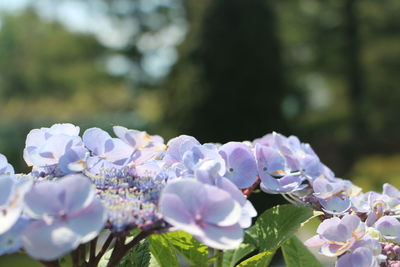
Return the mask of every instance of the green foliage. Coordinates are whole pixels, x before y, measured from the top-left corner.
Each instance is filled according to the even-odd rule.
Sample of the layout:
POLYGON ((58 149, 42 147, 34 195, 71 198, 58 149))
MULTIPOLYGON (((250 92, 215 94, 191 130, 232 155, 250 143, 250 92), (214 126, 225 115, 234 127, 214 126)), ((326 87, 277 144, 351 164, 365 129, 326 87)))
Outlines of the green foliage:
POLYGON ((297 237, 293 237, 286 241, 282 246, 282 250, 285 261, 287 267, 305 267, 303 266, 312 267, 322 267, 322 265, 315 257, 303 244, 297 237))
POLYGON ((61 24, 44 21, 32 10, 28 10, 17 16, 7 15, 3 17, 0 35, 0 69, 2 76, 0 83, 0 93, 1 97, 39 98, 50 94, 56 97, 68 97, 78 90, 89 90, 111 78, 103 71, 99 70, 95 60, 100 54, 107 50, 98 43, 94 36, 69 32, 61 24))
POLYGON ((175 232, 164 234, 164 237, 168 239, 168 241, 178 253, 182 255, 188 262, 194 266, 202 267, 203 266, 207 266, 208 256, 208 247, 198 241, 189 234, 182 231, 175 232))
POLYGON ((372 155, 368 156, 365 156, 359 159, 354 165, 350 173, 350 176, 355 184, 360 187, 366 192, 372 190, 379 192, 382 190, 382 184, 383 180, 397 187, 400 187, 400 163, 400 155, 372 155))
POLYGON ((122 260, 119 265, 119 267, 145 267, 149 266, 151 257, 149 247, 148 241, 146 240, 142 240, 138 245, 134 246, 122 260))
POLYGON ((244 261, 237 266, 239 267, 264 267, 268 266, 272 259, 275 253, 275 250, 270 250, 272 251, 266 251, 258 254, 244 261))
POLYGON ((30 267, 41 267, 43 266, 40 262, 33 259, 28 256, 24 253, 15 253, 11 255, 4 255, 0 256, 0 266, 13 267, 29 266, 30 267))
POLYGON ((247 243, 242 243, 237 249, 225 251, 223 257, 223 267, 234 267, 238 261, 256 249, 254 245, 247 243))
POLYGON ((158 235, 153 234, 148 238, 149 246, 151 252, 160 267, 179 267, 178 259, 175 251, 173 246, 170 242, 168 238, 163 234, 156 234, 158 235))
POLYGON ((231 0, 203 1, 190 0, 185 2, 191 27, 191 31, 180 48, 180 56, 166 83, 162 88, 167 95, 164 100, 174 99, 174 106, 167 101, 164 102, 166 116, 165 121, 166 127, 175 127, 175 131, 187 133, 196 136, 199 140, 207 142, 224 142, 230 140, 250 140, 264 134, 272 129, 280 131, 286 128, 286 122, 282 115, 281 102, 287 94, 287 88, 283 83, 281 68, 281 49, 277 34, 276 16, 270 1, 258 0, 249 1, 231 0))
POLYGON ((111 126, 122 121, 127 125, 137 127, 144 127, 138 124, 138 115, 133 113, 135 99, 132 92, 123 78, 110 75, 106 70, 104 60, 109 54, 115 52, 110 49, 101 45, 94 35, 69 31, 64 25, 44 19, 38 15, 32 8, 15 13, 0 13, 1 20, 0 35, 0 151, 7 156, 18 172, 27 171, 21 155, 27 133, 34 127, 45 127, 57 122, 76 122, 83 128, 97 126, 111 126))
POLYGON ((290 205, 278 205, 266 211, 260 215, 254 225, 246 231, 245 242, 252 244, 262 251, 266 251, 277 248, 293 236, 302 225, 312 218, 320 214, 309 208, 290 205))

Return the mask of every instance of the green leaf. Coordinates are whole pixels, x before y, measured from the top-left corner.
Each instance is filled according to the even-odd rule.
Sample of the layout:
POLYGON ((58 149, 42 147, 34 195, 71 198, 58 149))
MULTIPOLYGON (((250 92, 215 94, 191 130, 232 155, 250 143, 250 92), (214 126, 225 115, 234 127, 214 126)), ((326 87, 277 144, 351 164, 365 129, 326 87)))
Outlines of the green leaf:
POLYGON ((147 240, 143 240, 138 244, 131 249, 130 250, 126 256, 122 259, 118 266, 123 267, 148 267, 150 262, 150 256, 149 245, 147 240))
POLYGON ((150 267, 160 267, 160 266, 157 261, 153 255, 151 255, 149 266, 150 267))
POLYGON ((305 266, 310 267, 322 267, 322 265, 315 257, 303 244, 296 236, 285 242, 282 246, 282 250, 285 261, 287 267, 301 267, 305 266))
POLYGON ((237 249, 224 251, 223 262, 223 267, 234 267, 237 262, 245 256, 255 250, 255 246, 251 244, 246 243, 242 243, 237 249))
POLYGON ((107 266, 110 259, 111 255, 113 251, 113 249, 109 249, 102 257, 99 262, 98 267, 105 267, 107 266))
POLYGON ((173 246, 165 236, 164 234, 154 234, 148 237, 149 247, 152 254, 158 263, 160 267, 179 267, 178 259, 175 251, 173 246))
POLYGON ((208 265, 207 260, 208 262, 208 247, 198 241, 189 234, 185 232, 181 231, 176 231, 178 232, 174 232, 163 234, 170 244, 172 244, 175 250, 183 256, 188 262, 194 266, 199 266, 199 267, 208 265))
POLYGON ((268 266, 272 259, 274 255, 276 250, 272 250, 270 251, 266 251, 258 254, 240 263, 237 267, 264 267, 268 266))
POLYGON ((302 225, 312 218, 321 214, 317 212, 315 212, 310 208, 291 205, 279 205, 281 206, 276 206, 266 211, 261 215, 259 217, 254 225, 246 231, 245 238, 245 243, 251 243, 262 251, 266 251, 277 248, 284 242, 292 237, 302 225))
POLYGON ((4 255, 0 256, 0 266, 15 267, 25 266, 34 267, 41 267, 43 266, 40 262, 29 257, 27 254, 23 253, 13 253, 15 254, 8 255, 4 255))
MULTIPOLYGON (((67 255, 69 254, 66 255, 60 259, 59 258, 59 263, 61 267, 68 267, 73 265, 72 260, 72 259, 71 255, 67 255)), ((30 266, 28 267, 34 267, 32 266, 28 265, 30 266)), ((1 264, 0 266, 2 266, 1 264)))

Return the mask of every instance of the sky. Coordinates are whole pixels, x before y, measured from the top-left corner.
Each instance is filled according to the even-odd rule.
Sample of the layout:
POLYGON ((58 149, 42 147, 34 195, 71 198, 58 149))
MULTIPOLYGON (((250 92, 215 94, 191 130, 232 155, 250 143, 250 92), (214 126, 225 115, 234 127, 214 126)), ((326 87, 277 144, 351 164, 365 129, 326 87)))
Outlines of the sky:
MULTIPOLYGON (((106 15, 107 9, 103 1, 59 0, 61 1, 45 0, 0 0, 0 11, 16 13, 31 5, 37 10, 41 17, 53 21, 57 21, 63 24, 71 31, 94 34, 102 44, 111 48, 117 49, 125 47, 131 40, 132 36, 137 32, 138 28, 137 23, 134 18, 119 20, 112 19, 106 15)), ((184 22, 177 20, 176 23, 166 26, 158 32, 142 36, 138 41, 138 49, 145 55, 141 67, 152 76, 156 78, 164 77, 168 72, 170 68, 177 60, 177 55, 176 46, 183 41, 186 31, 186 26, 184 22)), ((111 73, 118 75, 127 71, 129 67, 128 61, 119 55, 110 58, 106 65, 111 73)), ((140 0, 140 8, 145 12, 151 12, 158 5, 168 3, 172 4, 172 1, 160 0, 140 0)), ((127 4, 131 5, 132 2, 126 1, 118 1, 120 10, 127 10, 127 4)))

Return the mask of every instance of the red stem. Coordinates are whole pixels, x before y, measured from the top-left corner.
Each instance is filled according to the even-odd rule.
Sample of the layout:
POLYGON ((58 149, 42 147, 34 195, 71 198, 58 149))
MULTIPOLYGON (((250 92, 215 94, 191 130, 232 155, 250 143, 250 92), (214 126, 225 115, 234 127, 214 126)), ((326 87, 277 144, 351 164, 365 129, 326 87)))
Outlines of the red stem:
POLYGON ((247 197, 255 190, 260 183, 261 181, 259 177, 260 176, 257 176, 257 180, 256 181, 253 185, 248 188, 244 189, 242 189, 242 193, 247 197))

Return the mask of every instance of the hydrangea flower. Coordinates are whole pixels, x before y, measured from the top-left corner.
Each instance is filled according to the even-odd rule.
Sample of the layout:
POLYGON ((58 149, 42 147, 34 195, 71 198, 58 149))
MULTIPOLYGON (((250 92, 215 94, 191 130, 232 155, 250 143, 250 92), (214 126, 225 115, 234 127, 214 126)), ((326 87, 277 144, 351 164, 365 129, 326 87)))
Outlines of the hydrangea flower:
POLYGON ((317 235, 309 239, 304 244, 311 247, 316 246, 321 246, 320 253, 326 256, 340 256, 352 247, 356 241, 359 241, 365 234, 365 225, 361 221, 359 217, 355 215, 346 215, 341 219, 336 217, 329 219, 324 220, 319 226, 317 230, 317 235))
POLYGON ((30 221, 30 220, 24 217, 20 217, 17 221, 9 230, 2 234, 0 234, 0 255, 7 254, 11 254, 21 249, 22 245, 22 239, 21 241, 22 233, 24 232, 30 221))
POLYGON ((372 226, 377 220, 383 216, 388 209, 387 200, 389 199, 383 195, 373 192, 368 192, 364 194, 358 194, 360 195, 350 197, 352 204, 352 209, 357 212, 362 213, 366 213, 367 217, 366 222, 365 220, 367 226, 372 226))
POLYGON ((113 130, 116 136, 129 145, 134 149, 133 162, 136 164, 142 164, 150 159, 154 158, 157 154, 165 150, 166 146, 164 145, 164 141, 162 137, 158 136, 149 136, 146 132, 142 131, 128 129, 124 127, 120 126, 114 126, 113 130))
POLYGON ((187 174, 193 175, 198 167, 205 162, 208 161, 218 162, 220 166, 218 173, 222 176, 226 173, 226 167, 225 162, 221 155, 218 152, 216 148, 212 146, 201 145, 194 146, 183 154, 182 162, 187 170, 187 174))
POLYGON ((198 169, 204 164, 208 162, 217 162, 219 166, 217 171, 219 176, 225 175, 226 171, 226 165, 224 160, 218 152, 218 147, 213 144, 207 144, 201 145, 193 138, 189 136, 180 136, 180 137, 169 142, 172 146, 167 149, 163 160, 164 162, 164 167, 176 175, 174 177, 193 177, 198 169))
POLYGON ((371 238, 371 237, 367 235, 355 243, 352 247, 350 251, 340 257, 337 261, 335 267, 379 267, 381 263, 386 260, 386 256, 381 254, 382 250, 380 243, 375 239, 371 238))
POLYGON ((325 213, 316 235, 304 243, 309 246, 321 246, 320 251, 324 255, 338 257, 336 267, 354 266, 377 267, 381 265, 396 266, 400 264, 400 239, 400 223, 398 217, 400 209, 400 190, 388 184, 383 185, 383 194, 372 192, 361 194, 361 190, 349 181, 337 178, 331 170, 322 163, 309 144, 303 143, 295 136, 287 137, 277 133, 269 134, 252 142, 230 142, 222 145, 208 143, 202 144, 193 137, 184 135, 171 139, 166 147, 161 137, 119 126, 113 127, 116 139, 97 127, 86 130, 83 138, 79 137, 79 127, 66 123, 33 130, 28 134, 24 151, 24 158, 33 168, 30 176, 15 175, 12 167, 0 153, 0 254, 15 252, 22 247, 33 258, 48 261, 56 260, 96 237, 102 229, 107 229, 108 236, 106 244, 116 237, 116 250, 129 248, 130 244, 135 244, 137 238, 161 230, 184 230, 208 246, 218 249, 231 249, 237 247, 243 239, 243 229, 251 226, 252 218, 258 214, 246 196, 259 184, 262 190, 268 193, 281 193, 290 203, 310 206, 325 213), (122 244, 123 240, 134 227, 143 231, 132 241, 122 244))
POLYGON ((392 243, 385 242, 381 242, 382 254, 383 257, 386 257, 386 264, 387 266, 396 267, 400 264, 400 246, 392 243))
POLYGON ((252 152, 248 146, 242 143, 238 142, 229 142, 219 147, 219 153, 225 161, 226 167, 226 172, 224 176, 229 179, 239 188, 247 188, 255 183, 258 175, 257 164, 254 156, 252 152))
POLYGON ((213 185, 229 193, 233 199, 237 201, 241 205, 242 209, 242 214, 239 223, 242 228, 247 228, 251 226, 252 218, 258 215, 250 201, 249 202, 246 198, 234 183, 229 179, 225 177, 220 176, 219 172, 221 165, 219 161, 214 161, 210 160, 202 163, 197 169, 195 173, 195 178, 199 181, 203 183, 213 185))
POLYGON ((65 124, 56 124, 48 128, 43 128, 31 130, 27 137, 24 152, 24 159, 29 166, 33 166, 34 168, 32 173, 38 176, 45 176, 51 174, 57 176, 61 176, 70 173, 80 171, 84 169, 84 161, 87 151, 83 145, 81 138, 78 136, 80 131, 79 127, 67 123, 65 124))
POLYGON ((391 185, 387 183, 386 182, 383 186, 383 195, 388 197, 387 200, 387 202, 391 209, 396 210, 400 210, 400 192, 398 189, 391 185))
POLYGON ((383 238, 387 241, 391 241, 395 243, 399 243, 400 241, 400 222, 393 216, 384 216, 375 222, 374 227, 375 228, 379 231, 383 238))
POLYGON ((14 173, 14 169, 11 164, 8 163, 7 159, 4 155, 0 154, 0 175, 3 174, 13 175, 14 173))
POLYGON ((28 193, 24 196, 25 211, 28 216, 34 219, 25 230, 22 237, 23 246, 27 253, 33 258, 49 261, 54 260, 75 249, 81 244, 89 241, 96 237, 103 228, 107 218, 105 210, 98 199, 95 196, 96 192, 94 187, 88 178, 80 174, 71 174, 57 181, 45 181, 36 183, 28 193))
POLYGON ((208 246, 219 249, 232 249, 237 247, 243 239, 243 231, 239 224, 241 213, 241 207, 239 203, 232 198, 230 194, 223 190, 211 185, 205 184, 190 178, 186 178, 178 180, 172 181, 166 186, 162 192, 159 205, 161 213, 166 221, 179 230, 186 231, 208 246))
POLYGON ((268 147, 275 150, 290 162, 291 172, 295 172, 303 178, 301 179, 306 179, 311 182, 316 178, 320 177, 324 171, 324 165, 320 161, 318 157, 309 144, 301 143, 297 137, 295 136, 286 137, 280 134, 274 132, 271 134, 267 135, 260 139, 254 141, 255 145, 261 146, 268 147))
POLYGON ((268 193, 288 193, 301 190, 307 186, 302 184, 304 178, 297 173, 292 173, 292 170, 296 170, 297 163, 295 159, 290 158, 286 157, 280 153, 276 150, 270 147, 262 146, 256 144, 256 155, 258 171, 261 181, 261 189, 268 193))
POLYGON ((198 140, 191 136, 183 135, 181 135, 168 141, 167 145, 167 149, 164 156, 163 160, 165 164, 166 168, 171 166, 175 163, 179 163, 183 161, 183 157, 184 153, 191 149, 195 146, 200 144, 198 140))
POLYGON ((348 210, 349 210, 351 206, 351 202, 349 198, 344 194, 342 193, 346 191, 346 185, 341 179, 329 180, 325 178, 318 178, 313 181, 312 185, 314 193, 313 194, 318 200, 322 207, 322 210, 330 214, 342 214, 348 210))
POLYGON ((257 216, 257 212, 252 204, 232 182, 228 179, 224 177, 218 177, 215 181, 215 186, 229 193, 233 199, 239 203, 242 209, 242 213, 240 217, 239 224, 242 228, 246 228, 250 227, 252 222, 252 218, 257 216))
POLYGON ((31 185, 31 181, 23 181, 19 182, 14 178, 10 176, 6 175, 0 175, 0 235, 8 231, 18 220, 22 212, 23 208, 23 198, 25 193, 30 189, 31 185))
POLYGON ((166 179, 157 179, 152 176, 126 176, 118 177, 102 177, 96 176, 91 178, 97 188, 97 192, 98 196, 106 210, 108 218, 108 222, 106 226, 114 232, 119 232, 129 230, 134 228, 147 229, 161 225, 161 216, 158 212, 158 204, 160 193, 165 184, 166 179))
POLYGON ((131 158, 135 150, 129 145, 124 142, 120 139, 116 138, 112 138, 108 133, 98 128, 90 128, 84 132, 83 136, 83 140, 84 144, 91 152, 92 156, 88 160, 88 165, 87 169, 93 174, 98 175, 104 170, 110 170, 116 168, 120 168, 124 166, 131 161, 131 158))
POLYGON ((369 248, 361 247, 347 253, 338 259, 335 265, 335 267, 379 267, 379 265, 376 259, 369 248))

